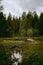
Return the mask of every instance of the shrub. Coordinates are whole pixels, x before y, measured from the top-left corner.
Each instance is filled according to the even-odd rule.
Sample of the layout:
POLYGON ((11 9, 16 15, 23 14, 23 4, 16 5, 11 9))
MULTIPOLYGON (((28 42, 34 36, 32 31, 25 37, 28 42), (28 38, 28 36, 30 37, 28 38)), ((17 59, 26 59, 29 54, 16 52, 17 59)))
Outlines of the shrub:
POLYGON ((20 33, 21 36, 26 36, 26 30, 24 29, 22 29, 20 33))
POLYGON ((27 36, 32 37, 33 35, 33 29, 31 28, 32 29, 28 29, 27 32, 27 36))
POLYGON ((39 34, 39 33, 38 29, 33 29, 33 36, 38 36, 39 34))

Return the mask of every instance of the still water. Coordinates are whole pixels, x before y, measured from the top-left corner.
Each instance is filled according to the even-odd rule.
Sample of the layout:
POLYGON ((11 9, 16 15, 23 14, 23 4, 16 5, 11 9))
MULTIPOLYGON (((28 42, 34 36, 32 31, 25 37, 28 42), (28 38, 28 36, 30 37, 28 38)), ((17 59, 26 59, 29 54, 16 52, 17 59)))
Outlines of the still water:
POLYGON ((22 54, 18 51, 14 51, 11 56, 11 58, 13 62, 13 64, 11 65, 19 65, 17 64, 22 62, 22 54))

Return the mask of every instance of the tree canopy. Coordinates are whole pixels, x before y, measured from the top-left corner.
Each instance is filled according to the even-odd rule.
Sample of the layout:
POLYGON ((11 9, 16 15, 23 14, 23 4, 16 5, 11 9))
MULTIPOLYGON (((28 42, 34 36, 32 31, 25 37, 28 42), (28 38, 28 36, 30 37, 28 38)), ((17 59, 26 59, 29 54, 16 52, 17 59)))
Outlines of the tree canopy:
POLYGON ((42 36, 43 34, 43 13, 40 14, 40 18, 35 11, 34 15, 32 12, 28 12, 26 15, 26 12, 23 12, 22 16, 18 18, 14 16, 13 15, 13 19, 11 13, 9 13, 9 15, 6 19, 6 16, 2 13, 4 12, 0 12, 0 37, 8 37, 21 36, 34 36, 32 37, 37 36, 42 36))

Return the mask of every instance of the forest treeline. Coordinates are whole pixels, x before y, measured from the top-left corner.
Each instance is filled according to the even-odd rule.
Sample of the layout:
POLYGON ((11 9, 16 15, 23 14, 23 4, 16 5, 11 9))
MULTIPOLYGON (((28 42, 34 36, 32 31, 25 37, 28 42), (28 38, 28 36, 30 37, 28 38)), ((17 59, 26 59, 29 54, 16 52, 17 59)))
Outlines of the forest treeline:
POLYGON ((43 13, 39 14, 41 15, 39 17, 36 12, 32 13, 33 12, 28 12, 26 15, 26 12, 23 12, 22 16, 18 18, 18 17, 13 16, 12 18, 12 16, 9 12, 9 14, 7 18, 6 17, 3 13, 4 12, 0 12, 0 37, 8 37, 21 36, 25 36, 32 37, 43 36, 43 13))

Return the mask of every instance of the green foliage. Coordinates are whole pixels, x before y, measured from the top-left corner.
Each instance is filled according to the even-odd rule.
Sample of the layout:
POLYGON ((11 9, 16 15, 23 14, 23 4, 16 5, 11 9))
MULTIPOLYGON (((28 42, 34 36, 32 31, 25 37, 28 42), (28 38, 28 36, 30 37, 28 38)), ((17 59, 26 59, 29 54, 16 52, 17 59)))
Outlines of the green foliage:
MULTIPOLYGON (((39 51, 35 49, 35 51, 33 48, 32 52, 31 50, 28 56, 28 58, 24 58, 22 64, 20 65, 43 65, 43 57, 42 53, 41 55, 39 51)), ((40 50, 40 49, 39 48, 39 50, 40 50)))
POLYGON ((11 65, 12 64, 11 61, 6 53, 5 48, 4 46, 0 44, 0 65, 11 65))
POLYGON ((0 37, 4 37, 5 36, 6 28, 6 19, 2 12, 0 12, 0 37))
POLYGON ((39 30, 37 29, 33 29, 33 36, 35 37, 39 36, 39 30))
POLYGON ((31 12, 29 12, 26 17, 27 17, 26 24, 27 29, 32 27, 32 25, 33 17, 31 12))
POLYGON ((33 29, 31 28, 27 30, 27 36, 32 37, 33 35, 33 29))
POLYGON ((21 23, 20 26, 20 31, 23 29, 25 29, 26 31, 27 27, 27 23, 26 25, 27 21, 26 12, 23 12, 22 17, 21 23))
POLYGON ((43 33, 43 14, 42 12, 39 18, 39 32, 42 37, 43 33))
POLYGON ((22 29, 20 35, 22 36, 26 36, 26 30, 24 29, 22 29))
POLYGON ((37 14, 35 13, 37 12, 33 13, 30 12, 26 14, 26 12, 23 12, 22 16, 18 18, 17 17, 13 17, 13 19, 11 14, 10 13, 7 19, 6 20, 6 16, 2 13, 4 12, 0 12, 0 37, 8 37, 21 36, 19 35, 26 36, 30 36, 28 37, 35 36, 40 36, 41 35, 42 37, 43 33, 43 14, 42 12, 39 18, 37 14))
POLYGON ((36 12, 33 13, 34 15, 32 23, 32 27, 37 29, 39 25, 38 16, 36 13, 36 12))

